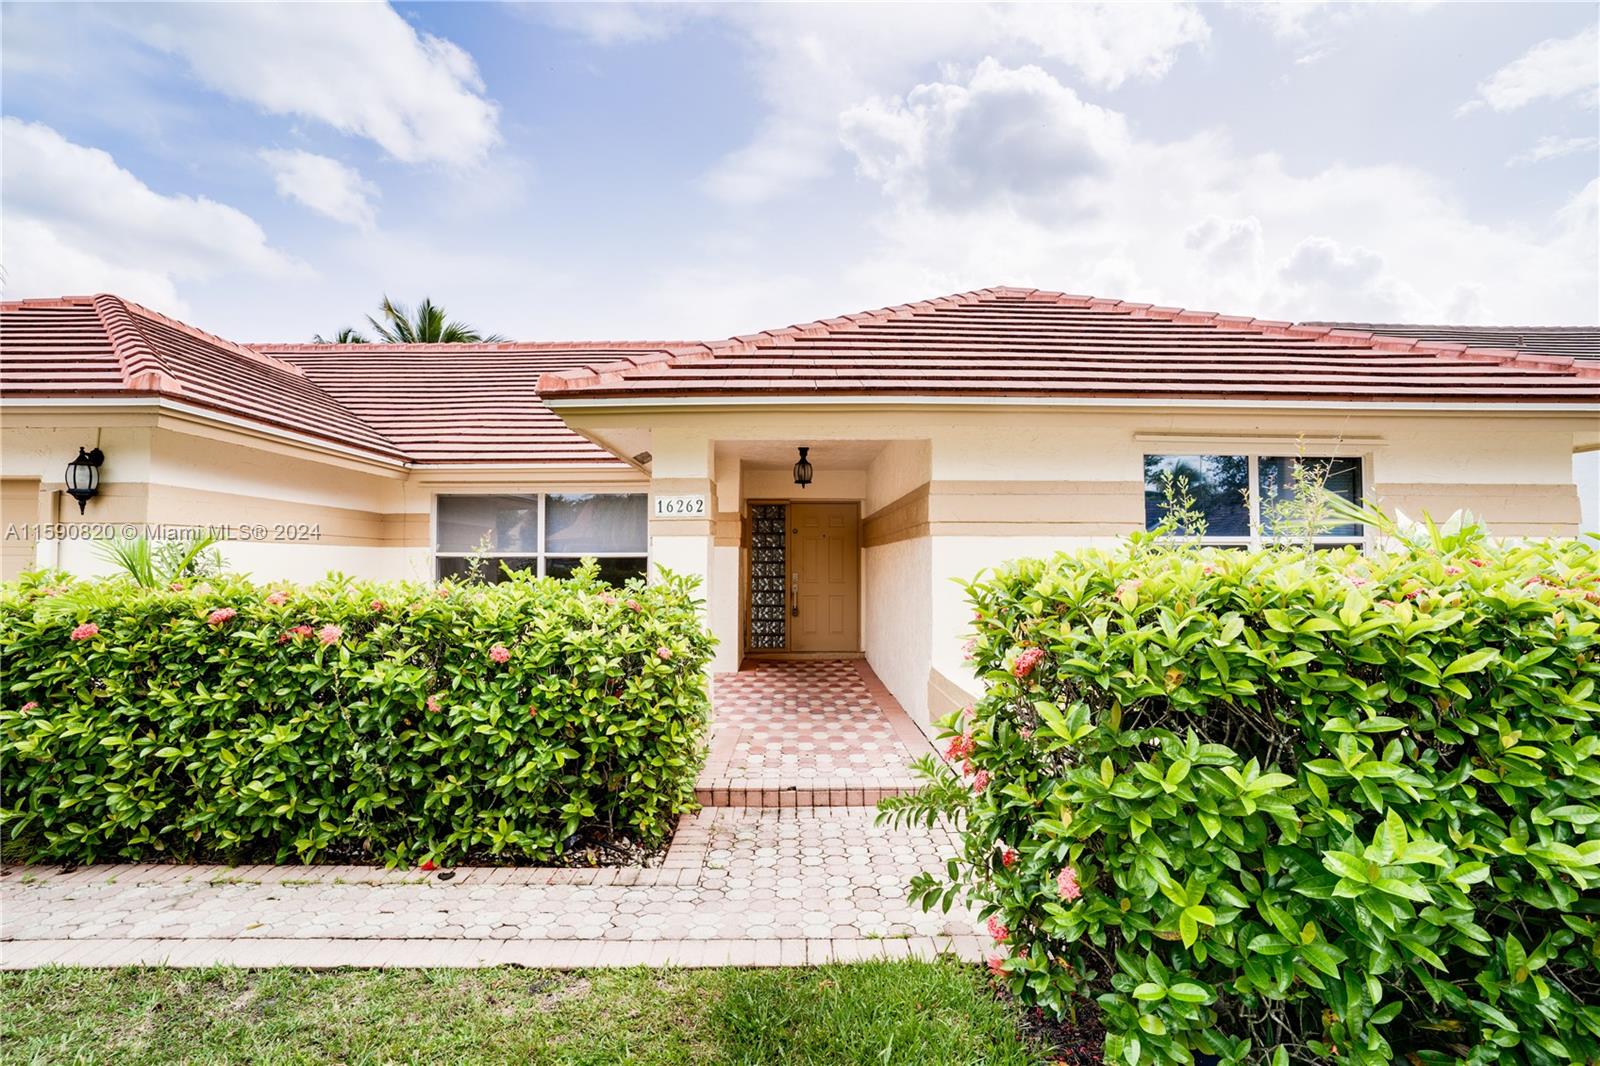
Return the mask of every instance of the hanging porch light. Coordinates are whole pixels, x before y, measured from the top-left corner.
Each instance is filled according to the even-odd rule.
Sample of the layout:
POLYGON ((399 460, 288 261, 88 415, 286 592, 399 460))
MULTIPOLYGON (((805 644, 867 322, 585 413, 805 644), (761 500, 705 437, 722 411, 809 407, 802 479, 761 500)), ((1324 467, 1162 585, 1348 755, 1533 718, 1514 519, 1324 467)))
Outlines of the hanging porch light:
POLYGON ((809 447, 798 447, 799 458, 793 468, 794 482, 803 489, 810 484, 813 478, 813 466, 808 460, 809 447))
POLYGON ((81 514, 83 514, 88 500, 97 495, 100 481, 100 468, 104 460, 103 453, 98 447, 88 452, 80 446, 78 456, 66 465, 65 478, 66 491, 78 502, 81 514))

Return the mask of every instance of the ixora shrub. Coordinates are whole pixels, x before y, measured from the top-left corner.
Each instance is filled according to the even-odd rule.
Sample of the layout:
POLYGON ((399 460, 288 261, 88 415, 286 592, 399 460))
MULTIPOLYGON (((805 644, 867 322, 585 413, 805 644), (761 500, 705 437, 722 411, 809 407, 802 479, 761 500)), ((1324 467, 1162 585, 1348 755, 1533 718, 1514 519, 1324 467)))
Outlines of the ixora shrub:
POLYGON ((589 567, 568 581, 519 577, 491 587, 357 582, 334 576, 312 587, 262 586, 228 578, 156 591, 124 581, 48 583, 38 574, 0 592, 0 816, 6 837, 22 837, 39 861, 269 856, 280 860, 361 857, 397 864, 444 862, 485 855, 543 862, 561 854, 575 834, 599 830, 649 845, 663 840, 675 816, 691 807, 709 709, 704 673, 714 642, 699 623, 694 580, 665 573, 655 584, 608 588, 589 567))
POLYGON ((944 879, 923 875, 912 888, 928 907, 966 894, 989 920, 995 974, 1026 1002, 1062 1014, 1095 997, 1108 1030, 1107 1061, 1182 1064, 1201 1051, 1225 1062, 1593 1063, 1600 1060, 1600 640, 1600 553, 1584 543, 1493 544, 1473 528, 1385 552, 1200 549, 1137 536, 1128 547, 1012 564, 969 586, 977 634, 970 651, 987 691, 971 710, 945 723, 954 772, 931 758, 921 768, 931 781, 920 794, 885 802, 885 818, 959 818, 965 845, 944 879))

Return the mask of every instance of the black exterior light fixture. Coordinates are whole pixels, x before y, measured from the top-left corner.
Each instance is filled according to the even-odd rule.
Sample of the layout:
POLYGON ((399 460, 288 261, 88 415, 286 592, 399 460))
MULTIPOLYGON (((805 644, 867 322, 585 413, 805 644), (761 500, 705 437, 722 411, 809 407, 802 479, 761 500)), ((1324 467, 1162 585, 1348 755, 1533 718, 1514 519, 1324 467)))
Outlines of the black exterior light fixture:
POLYGON ((65 477, 66 490, 79 504, 80 514, 84 513, 87 502, 99 493, 100 468, 104 460, 104 454, 98 447, 87 452, 80 446, 78 456, 66 466, 65 477))
POLYGON ((807 458, 809 447, 798 447, 799 458, 793 468, 794 482, 803 489, 810 484, 813 478, 813 467, 807 458))

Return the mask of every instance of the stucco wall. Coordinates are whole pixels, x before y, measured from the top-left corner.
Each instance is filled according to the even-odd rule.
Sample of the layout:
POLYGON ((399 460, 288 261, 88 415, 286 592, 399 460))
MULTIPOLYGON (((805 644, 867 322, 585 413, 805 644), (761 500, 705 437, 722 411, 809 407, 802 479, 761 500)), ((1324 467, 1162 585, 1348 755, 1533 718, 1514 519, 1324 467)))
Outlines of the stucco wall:
POLYGON ((863 620, 863 638, 868 664, 917 723, 927 725, 927 686, 932 628, 924 621, 932 615, 932 588, 930 582, 931 540, 924 536, 866 549, 864 582, 869 608, 863 620))

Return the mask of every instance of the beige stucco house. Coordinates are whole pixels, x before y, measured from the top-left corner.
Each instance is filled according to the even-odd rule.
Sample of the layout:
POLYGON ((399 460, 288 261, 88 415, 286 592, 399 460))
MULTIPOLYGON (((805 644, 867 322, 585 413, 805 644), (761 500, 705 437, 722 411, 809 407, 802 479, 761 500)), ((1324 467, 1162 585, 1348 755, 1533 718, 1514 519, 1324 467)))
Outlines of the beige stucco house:
MULTIPOLYGON (((958 581, 1004 559, 1113 540, 1152 521, 1160 472, 1186 473, 1219 543, 1249 543, 1262 537, 1261 501, 1280 491, 1296 457, 1328 460, 1334 490, 1416 515, 1470 509, 1501 535, 1575 535, 1581 523, 1573 453, 1600 448, 1600 352, 1593 343, 1556 355, 1454 340, 1223 316, 1024 289, 995 288, 720 341, 469 345, 244 345, 211 335, 110 295, 5 303, 0 319, 0 463, 5 577, 31 565, 100 570, 92 536, 199 525, 224 530, 229 562, 260 577, 312 579, 331 569, 370 577, 433 578, 506 564, 561 575, 588 554, 619 578, 657 565, 702 575, 721 670, 752 656, 864 656, 899 701, 921 722, 961 703, 974 686, 961 657, 967 615, 958 581), (64 492, 63 469, 81 448, 103 453, 98 493, 80 509, 64 492), (807 448, 810 482, 797 485, 798 449, 807 448)), ((1331 530, 1329 542, 1363 541, 1363 528, 1331 530)))

